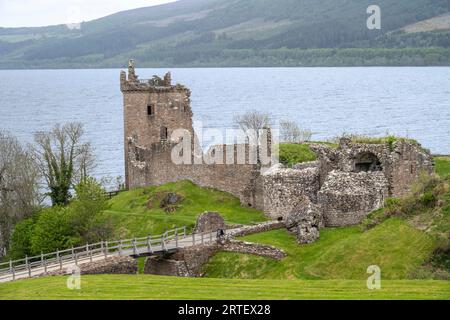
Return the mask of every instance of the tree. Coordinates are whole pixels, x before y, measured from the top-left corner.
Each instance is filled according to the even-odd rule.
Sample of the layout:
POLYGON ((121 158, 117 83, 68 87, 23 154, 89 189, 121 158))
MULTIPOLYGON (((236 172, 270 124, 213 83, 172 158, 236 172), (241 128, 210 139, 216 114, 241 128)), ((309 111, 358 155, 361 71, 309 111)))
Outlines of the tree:
POLYGON ((0 132, 0 257, 4 256, 9 248, 11 234, 15 225, 22 220, 30 217, 39 205, 41 201, 39 194, 39 171, 29 151, 24 149, 17 139, 5 133, 0 132))
POLYGON ((33 255, 41 254, 41 252, 48 253, 67 248, 80 244, 81 240, 74 237, 74 233, 71 225, 70 216, 70 211, 68 207, 53 206, 53 207, 42 210, 33 229, 33 233, 31 237, 31 251, 33 255))
POLYGON ((280 122, 280 128, 282 141, 292 143, 300 143, 310 141, 312 136, 312 132, 311 131, 306 129, 304 130, 300 129, 300 128, 296 122, 288 120, 284 120, 280 122))
POLYGON ((76 234, 77 237, 81 238, 85 242, 94 242, 106 239, 109 237, 111 231, 111 227, 108 221, 101 221, 99 218, 100 214, 109 207, 108 199, 106 198, 105 191, 101 184, 92 177, 87 178, 75 187, 76 194, 74 199, 70 204, 72 229, 76 234))
POLYGON ((266 130, 270 128, 270 121, 271 115, 267 113, 261 112, 256 110, 252 110, 245 113, 241 115, 237 115, 234 119, 235 122, 239 127, 246 135, 250 140, 251 144, 256 145, 257 158, 257 162, 260 163, 260 158, 259 145, 261 142, 261 135, 263 134, 263 130, 266 130))
POLYGON ((23 220, 15 225, 14 229, 11 236, 11 243, 10 248, 8 252, 7 257, 12 260, 21 259, 27 255, 30 256, 34 253, 31 250, 31 241, 34 230, 34 228, 36 221, 33 217, 23 220))
POLYGON ((51 200, 53 205, 67 205, 71 197, 70 191, 73 186, 87 177, 94 164, 94 159, 90 143, 82 143, 83 129, 81 123, 68 123, 62 126, 57 124, 49 133, 43 131, 35 133, 35 140, 36 146, 32 147, 33 153, 39 168, 46 182, 51 200))

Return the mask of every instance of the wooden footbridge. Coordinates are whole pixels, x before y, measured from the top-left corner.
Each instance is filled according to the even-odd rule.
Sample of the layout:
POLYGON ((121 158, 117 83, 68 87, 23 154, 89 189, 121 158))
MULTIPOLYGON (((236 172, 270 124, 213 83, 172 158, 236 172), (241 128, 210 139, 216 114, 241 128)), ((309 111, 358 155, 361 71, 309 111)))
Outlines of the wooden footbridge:
POLYGON ((0 263, 0 282, 6 282, 21 279, 35 277, 64 270, 77 265, 104 260, 111 257, 126 256, 136 257, 167 253, 176 251, 180 249, 198 245, 212 243, 217 240, 217 232, 198 233, 186 234, 186 227, 166 231, 164 234, 154 237, 150 236, 141 238, 113 241, 104 241, 94 244, 86 244, 85 246, 49 253, 17 260, 13 260, 4 263, 0 263))

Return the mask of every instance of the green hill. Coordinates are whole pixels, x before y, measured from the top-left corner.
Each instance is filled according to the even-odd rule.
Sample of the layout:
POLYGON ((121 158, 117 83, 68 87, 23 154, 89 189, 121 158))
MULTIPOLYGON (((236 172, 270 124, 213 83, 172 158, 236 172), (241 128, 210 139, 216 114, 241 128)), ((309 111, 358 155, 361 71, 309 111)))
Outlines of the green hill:
POLYGON ((363 232, 360 227, 353 227, 333 229, 325 229, 321 231, 321 237, 316 243, 309 245, 298 245, 294 236, 283 230, 279 230, 248 236, 244 240, 271 245, 284 249, 288 257, 280 261, 254 256, 232 253, 220 253, 213 257, 206 269, 206 276, 216 278, 275 279, 367 279, 367 266, 377 265, 381 268, 383 279, 408 279, 413 272, 430 258, 436 246, 435 240, 430 236, 409 226, 403 221, 399 219, 393 219, 384 222, 375 228, 367 232, 363 232))
POLYGON ((181 181, 177 183, 170 183, 162 186, 142 188, 120 193, 110 201, 112 207, 104 213, 104 219, 108 220, 113 224, 115 232, 114 238, 144 237, 150 234, 162 234, 165 230, 184 226, 188 227, 188 232, 194 226, 198 216, 205 211, 219 212, 228 224, 249 224, 266 220, 263 213, 254 209, 242 207, 238 199, 227 193, 207 188, 202 188, 189 181, 181 181), (171 207, 169 211, 161 207, 161 202, 168 193, 174 193, 183 198, 177 204, 171 207))
POLYGON ((405 33, 401 28, 450 12, 450 0, 381 0, 377 2, 382 11, 382 30, 370 30, 366 27, 367 7, 373 3, 367 0, 322 0, 278 0, 181 0, 174 3, 122 12, 82 24, 80 29, 69 30, 65 25, 36 28, 0 28, 0 68, 74 67, 121 67, 131 57, 137 58, 140 66, 195 66, 322 65, 423 64, 448 65, 450 61, 448 29, 443 28, 429 32, 405 33), (378 48, 389 48, 387 52, 378 48))

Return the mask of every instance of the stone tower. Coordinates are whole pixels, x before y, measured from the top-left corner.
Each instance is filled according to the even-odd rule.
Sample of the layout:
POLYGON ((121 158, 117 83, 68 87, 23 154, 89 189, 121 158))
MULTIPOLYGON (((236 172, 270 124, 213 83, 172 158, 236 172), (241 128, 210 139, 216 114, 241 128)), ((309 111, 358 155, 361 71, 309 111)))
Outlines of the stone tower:
POLYGON ((190 104, 190 90, 182 85, 172 85, 170 72, 162 78, 154 75, 152 79, 146 80, 140 80, 136 74, 134 61, 130 59, 128 70, 128 77, 125 71, 121 71, 120 80, 121 90, 123 94, 124 103, 125 164, 126 168, 125 173, 126 187, 130 189, 130 162, 144 162, 144 151, 150 150, 156 145, 170 143, 170 138, 173 131, 181 128, 187 130, 193 134, 192 117, 192 112, 190 104))

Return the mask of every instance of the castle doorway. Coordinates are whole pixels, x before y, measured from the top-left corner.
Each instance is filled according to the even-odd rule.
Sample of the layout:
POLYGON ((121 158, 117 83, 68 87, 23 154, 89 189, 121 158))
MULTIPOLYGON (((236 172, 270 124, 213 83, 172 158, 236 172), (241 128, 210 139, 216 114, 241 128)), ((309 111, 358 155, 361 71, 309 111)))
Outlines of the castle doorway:
POLYGON ((382 165, 380 161, 376 155, 370 152, 364 152, 355 156, 354 161, 354 172, 371 172, 382 171, 382 165))

